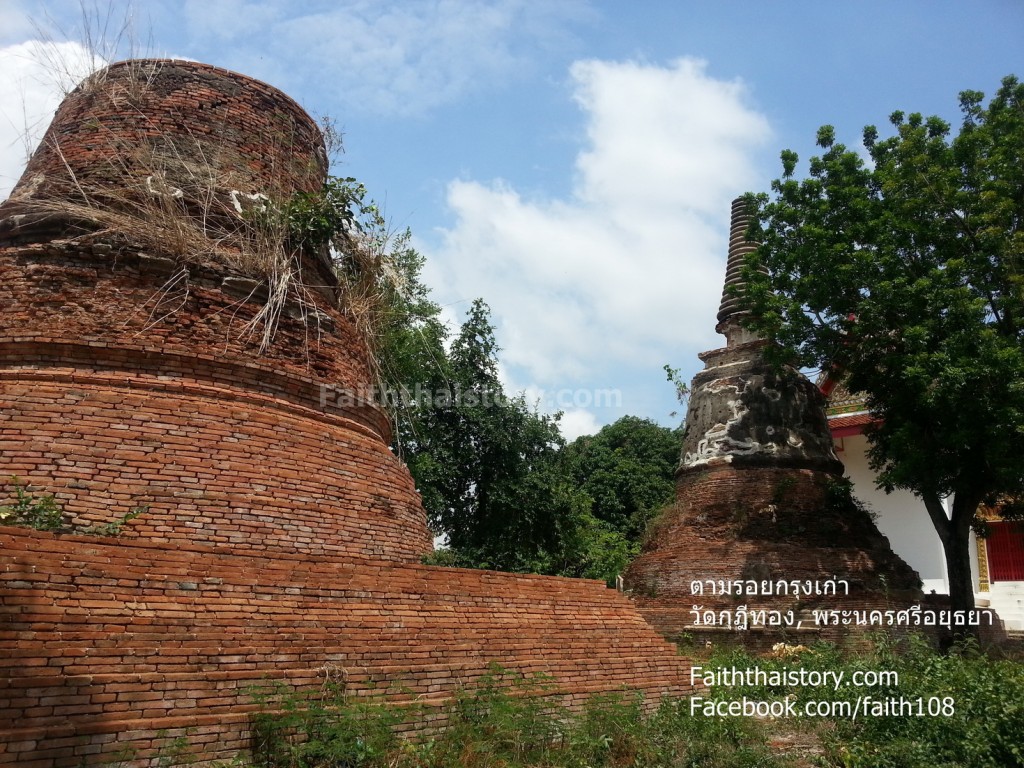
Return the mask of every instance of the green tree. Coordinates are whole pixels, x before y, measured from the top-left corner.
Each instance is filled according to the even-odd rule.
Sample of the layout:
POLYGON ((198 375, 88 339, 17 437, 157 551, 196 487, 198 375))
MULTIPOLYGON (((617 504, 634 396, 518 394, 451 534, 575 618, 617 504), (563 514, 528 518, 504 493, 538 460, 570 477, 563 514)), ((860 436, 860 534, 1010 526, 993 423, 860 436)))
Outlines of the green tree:
POLYGON ((406 462, 416 482, 433 529, 447 538, 449 549, 434 559, 452 565, 608 578, 620 571, 625 548, 617 536, 589 514, 590 499, 570 483, 562 470, 559 452, 564 444, 556 417, 540 415, 520 396, 508 397, 497 375, 497 347, 487 305, 475 300, 461 329, 448 348, 450 333, 420 274, 425 260, 412 246, 409 231, 392 237, 377 206, 366 200, 366 189, 352 179, 331 179, 320 194, 297 197, 284 212, 296 243, 312 247, 330 246, 343 291, 343 305, 368 339, 381 399, 393 418, 393 449, 406 462))
POLYGON ((441 318, 441 310, 420 278, 424 259, 411 245, 409 232, 390 238, 377 207, 364 202, 365 189, 348 179, 327 205, 331 220, 344 223, 344 237, 334 239, 339 273, 358 307, 365 307, 360 324, 369 337, 383 399, 394 421, 393 449, 408 464, 434 531, 445 536, 449 548, 433 558, 440 563, 613 580, 637 552, 639 537, 649 516, 670 497, 680 437, 652 423, 631 417, 566 447, 558 429, 558 418, 539 414, 521 396, 507 396, 497 374, 498 350, 487 304, 475 301, 454 340, 441 318), (358 213, 344 216, 346 204, 358 213))
POLYGON ((611 584, 637 554, 649 520, 663 507, 672 501, 674 494, 674 472, 677 466, 681 436, 678 430, 671 430, 639 417, 625 416, 593 435, 582 436, 562 448, 559 459, 560 471, 564 482, 577 491, 577 503, 571 514, 560 521, 561 539, 560 561, 555 574, 602 579, 611 584))
POLYGON ((632 416, 626 416, 602 428, 597 434, 578 438, 563 449, 563 465, 571 481, 591 498, 591 514, 637 546, 650 518, 674 499, 674 474, 678 464, 682 436, 679 430, 664 428, 650 420, 632 416))
POLYGON ((442 319, 440 306, 430 298, 430 290, 420 279, 425 258, 410 245, 411 234, 407 231, 394 240, 388 252, 386 278, 379 281, 377 292, 380 307, 375 324, 374 352, 384 403, 392 416, 394 432, 391 448, 406 461, 416 456, 429 441, 426 422, 434 393, 444 390, 451 377, 449 358, 445 346, 451 334, 442 319))
POLYGON ((749 195, 747 204, 755 218, 748 236, 762 243, 745 268, 747 302, 753 312, 750 324, 802 365, 824 369, 842 377, 851 392, 863 395, 879 426, 869 433, 871 464, 883 489, 907 488, 921 498, 944 547, 954 609, 968 609, 974 602, 969 566, 968 536, 979 503, 1003 496, 1020 498, 1024 488, 1024 292, 1024 85, 1008 76, 986 107, 982 93, 967 90, 959 96, 964 121, 957 136, 941 118, 895 112, 890 119, 896 134, 883 140, 874 126, 864 128, 863 143, 870 160, 836 142, 832 126, 821 127, 816 140, 823 153, 811 160, 809 178, 795 179, 796 154, 783 151, 783 177, 772 184, 774 195, 749 195))
POLYGON ((575 521, 586 500, 560 474, 557 455, 563 443, 556 418, 536 413, 521 395, 507 396, 497 374, 497 346, 486 303, 475 300, 442 366, 443 381, 432 392, 426 393, 416 420, 417 433, 406 449, 406 459, 421 491, 425 508, 436 532, 445 534, 456 564, 515 571, 558 572, 564 565, 566 547, 576 533, 575 521))

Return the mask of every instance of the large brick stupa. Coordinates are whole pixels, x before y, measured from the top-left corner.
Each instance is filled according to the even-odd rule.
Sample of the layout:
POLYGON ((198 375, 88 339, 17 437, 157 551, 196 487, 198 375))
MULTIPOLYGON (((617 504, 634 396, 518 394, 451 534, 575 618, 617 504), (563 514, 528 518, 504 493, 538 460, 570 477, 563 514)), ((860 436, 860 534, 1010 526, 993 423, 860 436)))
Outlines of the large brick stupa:
MULTIPOLYGON (((196 62, 147 60, 119 63, 93 75, 66 98, 13 194, 0 209, 0 479, 16 475, 23 490, 37 501, 52 493, 64 527, 56 533, 0 524, 0 764, 37 768, 110 763, 127 750, 148 766, 166 741, 185 737, 201 765, 229 759, 249 745, 250 687, 275 682, 307 691, 342 682, 348 695, 373 694, 440 712, 456 690, 488 675, 495 662, 516 675, 548 674, 552 694, 578 706, 591 694, 630 689, 652 700, 689 691, 688 663, 644 621, 627 598, 592 581, 430 567, 419 563, 432 539, 410 474, 389 449, 388 415, 366 395, 373 378, 369 351, 325 253, 292 244, 274 228, 273 207, 321 189, 327 169, 323 140, 315 123, 284 93, 248 77, 196 62)), ((0 506, 13 500, 14 486, 7 484, 0 506)))

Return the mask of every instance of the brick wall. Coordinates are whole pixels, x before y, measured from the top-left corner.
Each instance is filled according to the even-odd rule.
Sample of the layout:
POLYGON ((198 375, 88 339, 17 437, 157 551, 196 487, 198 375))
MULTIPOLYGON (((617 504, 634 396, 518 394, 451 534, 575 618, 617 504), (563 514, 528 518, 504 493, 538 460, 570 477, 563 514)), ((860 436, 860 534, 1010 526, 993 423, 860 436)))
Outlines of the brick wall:
POLYGON ((0 764, 35 768, 78 765, 82 757, 99 760, 127 742, 144 752, 162 730, 174 734, 190 728, 192 744, 205 745, 204 759, 226 758, 245 747, 248 715, 254 706, 244 689, 272 678, 301 688, 321 685, 325 666, 344 676, 351 693, 372 691, 400 700, 441 703, 457 688, 477 681, 494 661, 511 670, 552 675, 556 690, 577 702, 594 693, 629 688, 656 697, 688 692, 688 664, 642 620, 627 598, 592 581, 351 560, 327 562, 296 555, 240 555, 196 547, 157 545, 147 541, 64 536, 8 528, 0 530, 0 693, 5 715, 0 764))
POLYGON ((377 436, 349 421, 229 386, 178 379, 171 382, 137 372, 111 371, 89 376, 74 368, 48 367, 30 372, 0 371, 0 469, 5 479, 13 474, 40 491, 54 493, 71 523, 79 527, 113 522, 141 506, 147 511, 124 526, 124 535, 149 537, 153 542, 196 541, 248 550, 415 560, 431 549, 431 538, 409 474, 377 436))
POLYGON ((738 467, 722 462, 715 466, 680 473, 677 502, 661 514, 639 557, 628 568, 624 578, 643 615, 669 638, 694 632, 692 609, 696 604, 708 609, 734 608, 745 603, 752 609, 808 609, 819 606, 853 609, 884 606, 890 594, 898 607, 918 595, 918 575, 898 558, 865 512, 853 509, 837 509, 829 504, 826 486, 832 476, 815 470, 738 467), (695 595, 691 592, 691 581, 749 579, 823 582, 831 578, 849 581, 849 595, 788 597, 782 596, 755 597, 695 595))
POLYGON ((189 289, 162 297, 156 271, 167 265, 133 251, 65 241, 0 248, 0 424, 0 477, 15 475, 44 492, 54 493, 76 526, 113 522, 141 505, 149 511, 124 528, 127 534, 151 536, 157 541, 196 540, 262 550, 297 551, 416 560, 433 545, 410 475, 387 448, 389 421, 364 388, 370 377, 367 349, 350 319, 324 301, 317 309, 316 328, 302 317, 281 317, 273 345, 262 355, 244 329, 262 305, 231 294, 231 273, 191 268, 182 272, 189 289), (161 315, 160 301, 174 309, 161 315))
POLYGON ((349 315, 316 291, 307 291, 301 304, 290 301, 277 321, 275 337, 269 347, 259 350, 262 326, 256 316, 265 304, 258 284, 225 267, 199 267, 154 254, 119 238, 107 243, 96 238, 51 239, 44 243, 20 244, 16 235, 5 235, 0 224, 0 340, 118 345, 162 353, 231 360, 319 379, 327 384, 343 387, 362 387, 372 380, 369 354, 365 340, 349 315))
POLYGON ((12 198, 0 207, 0 477, 17 475, 36 492, 52 493, 78 529, 117 521, 141 506, 145 513, 124 524, 117 539, 0 530, 0 764, 37 768, 109 761, 125 743, 145 755, 160 744, 159 734, 187 734, 208 761, 243 749, 251 703, 244 689, 269 677, 305 688, 320 685, 324 669, 341 670, 352 692, 384 691, 396 698, 439 703, 486 672, 489 663, 553 676, 559 693, 578 703, 591 693, 629 688, 652 696, 686 692, 686 662, 646 624, 627 599, 595 582, 422 567, 415 563, 432 542, 410 475, 388 449, 389 423, 366 389, 373 380, 371 353, 352 313, 338 306, 336 284, 322 254, 301 254, 301 272, 265 349, 257 316, 266 308, 266 280, 240 267, 245 219, 232 209, 231 191, 287 195, 319 188, 324 174, 323 145, 315 125, 286 96, 249 78, 188 62, 133 62, 93 77, 67 99, 12 198), (155 210, 164 229, 141 232, 155 210))

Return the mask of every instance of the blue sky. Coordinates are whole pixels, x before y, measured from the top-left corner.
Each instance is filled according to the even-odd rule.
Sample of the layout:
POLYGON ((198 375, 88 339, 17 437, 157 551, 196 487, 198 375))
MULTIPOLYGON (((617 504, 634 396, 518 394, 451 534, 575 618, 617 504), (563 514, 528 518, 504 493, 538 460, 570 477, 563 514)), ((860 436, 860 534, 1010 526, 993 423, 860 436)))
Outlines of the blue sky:
MULTIPOLYGON (((345 152, 333 172, 363 180, 396 229, 410 227, 429 264, 424 276, 453 323, 478 295, 490 304, 497 329, 503 376, 511 390, 523 389, 545 409, 561 408, 566 436, 589 432, 629 412, 674 425, 677 406, 661 366, 676 365, 687 380, 701 367, 696 352, 720 346, 713 327, 724 271, 729 201, 741 192, 766 190, 778 171, 778 153, 787 147, 809 157, 818 125, 832 123, 843 141, 855 143, 864 124, 884 126, 893 109, 941 115, 956 123, 958 91, 968 88, 992 93, 1005 74, 1024 75, 1024 3, 1019 0, 919 1, 586 2, 582 0, 432 0, 412 3, 357 0, 172 0, 134 3, 83 1, 93 19, 92 38, 109 12, 113 29, 131 15, 137 54, 186 57, 232 69, 278 86, 314 114, 332 116, 344 132, 345 152), (622 393, 619 407, 597 404, 606 389, 622 393)), ((80 0, 0 0, 0 198, 5 197, 59 100, 62 68, 79 75, 94 59, 84 52, 80 0)), ((112 51, 99 44, 100 57, 121 58, 132 46, 112 51)))

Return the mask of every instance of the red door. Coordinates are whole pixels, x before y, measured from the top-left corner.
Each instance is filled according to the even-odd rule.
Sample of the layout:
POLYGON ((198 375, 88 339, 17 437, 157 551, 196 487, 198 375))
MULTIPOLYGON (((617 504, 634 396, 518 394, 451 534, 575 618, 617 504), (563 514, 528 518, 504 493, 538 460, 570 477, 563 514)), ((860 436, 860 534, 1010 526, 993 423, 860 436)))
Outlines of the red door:
POLYGON ((990 581, 1024 581, 1024 522, 1016 521, 1012 522, 989 522, 990 534, 986 541, 988 557, 989 577, 990 581))

